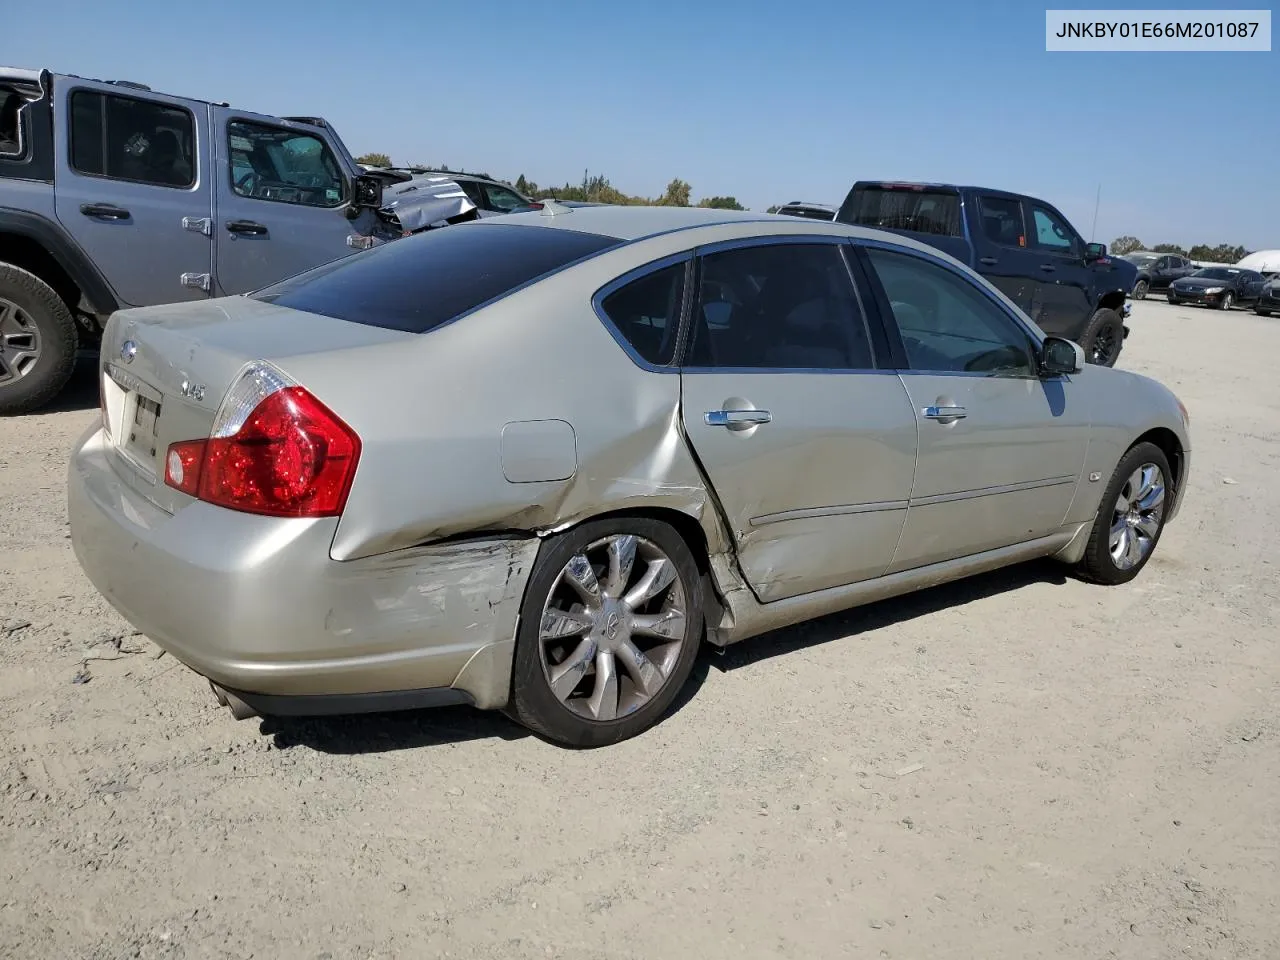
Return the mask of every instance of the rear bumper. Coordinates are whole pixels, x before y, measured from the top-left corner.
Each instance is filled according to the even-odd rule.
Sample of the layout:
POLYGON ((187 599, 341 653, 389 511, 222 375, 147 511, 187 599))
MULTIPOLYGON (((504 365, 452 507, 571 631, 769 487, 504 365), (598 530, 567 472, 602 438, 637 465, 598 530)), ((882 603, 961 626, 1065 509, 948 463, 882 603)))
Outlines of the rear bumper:
POLYGON ((446 688, 485 708, 506 704, 519 605, 539 541, 502 539, 423 547, 352 561, 333 561, 329 554, 337 519, 279 519, 243 514, 196 502, 169 516, 123 484, 108 459, 100 429, 87 430, 73 450, 68 477, 68 507, 73 547, 89 580, 123 616, 172 655, 218 685, 243 694, 287 698, 329 698, 446 688))

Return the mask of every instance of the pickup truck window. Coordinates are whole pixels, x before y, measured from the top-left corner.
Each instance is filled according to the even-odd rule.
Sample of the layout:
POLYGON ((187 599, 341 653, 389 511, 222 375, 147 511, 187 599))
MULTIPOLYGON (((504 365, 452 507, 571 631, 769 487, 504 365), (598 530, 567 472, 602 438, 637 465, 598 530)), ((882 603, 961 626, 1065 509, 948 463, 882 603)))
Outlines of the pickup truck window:
POLYGON ((0 156, 7 158, 21 157, 24 152, 21 113, 26 100, 16 92, 7 92, 0 88, 0 156))
POLYGON ((160 186, 186 188, 194 184, 196 177, 194 157, 194 120, 190 111, 154 101, 77 89, 70 97, 70 158, 72 168, 83 174, 160 186))
POLYGON ((1036 244, 1041 247, 1063 252, 1071 252, 1075 245, 1072 232, 1058 217, 1042 207, 1034 206, 1033 214, 1035 229, 1036 244))
POLYGON ((979 200, 983 234, 989 242, 999 245, 1013 247, 1025 246, 1025 236, 1021 201, 1014 198, 989 196, 981 196, 979 200))
POLYGON ((1014 377, 1034 376, 1030 337, 1019 325, 970 282, 949 269, 916 256, 869 248, 866 252, 888 300, 907 353, 910 369, 917 371, 967 373, 977 372, 1014 377))
POLYGON ((957 194, 916 189, 889 189, 877 186, 857 189, 854 194, 851 217, 847 222, 866 227, 894 229, 928 234, 958 237, 962 235, 959 198, 957 194))
POLYGON ((320 207, 337 207, 346 200, 346 180, 331 150, 320 137, 294 130, 238 120, 227 124, 233 190, 239 195, 251 199, 320 207))

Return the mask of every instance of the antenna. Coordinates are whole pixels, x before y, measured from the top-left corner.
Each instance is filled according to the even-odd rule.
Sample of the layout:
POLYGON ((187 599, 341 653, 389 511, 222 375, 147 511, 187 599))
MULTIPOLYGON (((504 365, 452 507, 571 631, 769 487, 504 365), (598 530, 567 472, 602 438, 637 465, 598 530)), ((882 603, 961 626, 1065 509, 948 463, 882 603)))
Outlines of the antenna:
POLYGON ((1095 209, 1093 221, 1093 225, 1091 233, 1091 237, 1096 241, 1096 235, 1098 212, 1100 201, 1101 184, 1099 182, 1095 202, 1095 209))

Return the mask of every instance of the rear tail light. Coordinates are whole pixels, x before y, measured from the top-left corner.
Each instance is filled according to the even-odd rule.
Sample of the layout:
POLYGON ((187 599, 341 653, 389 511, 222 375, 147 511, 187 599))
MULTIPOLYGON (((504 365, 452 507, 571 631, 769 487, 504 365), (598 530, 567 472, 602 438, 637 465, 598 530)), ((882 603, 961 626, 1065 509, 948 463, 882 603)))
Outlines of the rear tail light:
POLYGON ((209 438, 171 444, 166 455, 165 484, 203 501, 242 512, 285 517, 322 517, 339 515, 346 503, 362 445, 353 430, 306 390, 270 366, 258 362, 246 370, 221 403, 209 438))

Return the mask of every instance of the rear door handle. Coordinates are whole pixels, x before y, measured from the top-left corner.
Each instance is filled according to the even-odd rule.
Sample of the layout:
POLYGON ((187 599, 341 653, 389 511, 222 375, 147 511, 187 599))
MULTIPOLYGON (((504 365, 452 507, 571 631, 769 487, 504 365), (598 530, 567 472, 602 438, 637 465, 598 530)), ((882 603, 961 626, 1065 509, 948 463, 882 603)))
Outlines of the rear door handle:
POLYGON ((927 406, 922 409, 922 416, 927 419, 943 421, 951 421, 965 418, 968 414, 963 406, 927 406))
POLYGON ((84 216, 115 220, 125 220, 130 218, 130 212, 126 209, 103 203, 85 203, 80 206, 80 211, 84 216))
POLYGON ((1056 267, 1051 264, 1042 264, 1040 267, 1041 270, 1047 272, 1056 272, 1056 267))
POLYGON ((262 235, 267 233, 267 227, 257 222, 246 220, 235 220, 226 222, 226 228, 231 232, 236 234, 253 235, 262 235))
POLYGON ((709 426, 722 426, 732 430, 742 430, 753 426, 770 423, 772 419, 771 412, 764 410, 718 410, 705 412, 703 421, 709 426))
POLYGON ((996 257, 983 257, 978 261, 985 265, 996 265, 998 261, 996 257))

